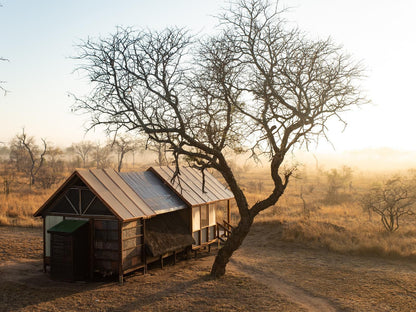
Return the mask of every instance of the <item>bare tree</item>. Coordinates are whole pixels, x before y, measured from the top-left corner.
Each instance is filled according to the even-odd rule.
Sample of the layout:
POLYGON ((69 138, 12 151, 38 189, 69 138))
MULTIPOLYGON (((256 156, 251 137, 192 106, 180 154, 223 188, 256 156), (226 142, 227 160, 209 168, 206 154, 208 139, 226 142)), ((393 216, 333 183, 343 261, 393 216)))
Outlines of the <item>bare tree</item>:
POLYGON ((42 138, 42 147, 36 146, 34 137, 28 137, 23 128, 22 134, 16 136, 14 140, 12 140, 10 148, 10 158, 16 165, 19 170, 24 172, 28 174, 29 180, 29 186, 32 187, 35 183, 37 174, 44 164, 46 156, 48 152, 48 146, 46 140, 42 138))
POLYGON ((156 153, 157 155, 157 164, 160 166, 165 166, 169 164, 170 160, 168 154, 168 148, 167 143, 163 142, 149 141, 146 144, 146 149, 156 153))
POLYGON ((70 150, 82 159, 83 168, 87 168, 86 167, 88 163, 88 155, 92 152, 94 148, 94 144, 91 142, 87 141, 83 141, 81 142, 72 144, 70 150))
POLYGON ((64 167, 64 162, 62 159, 63 151, 57 147, 49 146, 47 154, 45 158, 45 163, 43 167, 39 171, 37 177, 37 181, 42 188, 47 189, 51 187, 55 184, 59 182, 63 177, 64 167))
POLYGON ((220 25, 219 34, 199 40, 191 36, 183 29, 171 28, 161 31, 140 31, 118 28, 116 32, 107 38, 84 41, 80 46, 80 52, 77 58, 81 63, 78 69, 85 71, 94 86, 89 96, 82 98, 76 97, 75 108, 92 114, 92 127, 102 125, 110 132, 121 129, 140 131, 148 136, 150 140, 167 145, 172 152, 176 166, 176 174, 180 174, 179 161, 185 160, 201 170, 212 168, 218 171, 224 178, 234 195, 240 216, 240 220, 225 244, 218 252, 211 271, 211 276, 222 276, 233 252, 239 248, 250 229, 255 217, 262 211, 276 204, 288 185, 293 170, 284 170, 282 164, 288 152, 301 144, 307 144, 321 135, 325 136, 327 121, 333 117, 341 119, 342 112, 363 101, 357 81, 363 76, 361 66, 353 61, 336 45, 330 40, 309 40, 300 30, 289 28, 276 8, 263 0, 243 0, 230 3, 230 8, 219 15, 220 25), (274 186, 271 193, 251 207, 230 166, 227 152, 231 149, 238 152, 250 149, 254 157, 261 155, 267 156, 270 162, 270 173, 274 186))
POLYGON ((393 232, 399 229, 399 220, 404 216, 415 215, 416 195, 409 185, 403 181, 403 178, 399 177, 395 177, 384 182, 380 185, 376 185, 368 192, 362 196, 361 201, 364 208, 377 214, 381 217, 381 221, 385 229, 389 232, 393 232))
POLYGON ((98 142, 97 142, 94 147, 94 152, 93 154, 95 166, 98 169, 102 169, 111 166, 111 145, 108 144, 102 145, 98 142))
POLYGON ((114 138, 113 142, 111 143, 111 147, 115 148, 117 155, 117 171, 120 172, 122 167, 124 158, 127 153, 132 152, 136 150, 138 146, 137 141, 133 138, 129 136, 125 135, 118 135, 118 136, 114 138))

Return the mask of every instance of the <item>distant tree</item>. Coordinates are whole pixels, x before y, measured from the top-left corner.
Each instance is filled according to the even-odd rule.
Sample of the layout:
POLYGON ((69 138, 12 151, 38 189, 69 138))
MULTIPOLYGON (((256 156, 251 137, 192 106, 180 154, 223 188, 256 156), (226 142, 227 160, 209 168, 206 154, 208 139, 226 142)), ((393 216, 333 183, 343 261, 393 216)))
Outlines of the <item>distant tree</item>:
POLYGON ((122 168, 124 158, 127 153, 135 151, 138 147, 138 143, 135 139, 130 136, 126 135, 120 135, 115 138, 111 144, 112 149, 114 147, 117 154, 117 171, 120 172, 122 168))
POLYGON ((41 139, 42 143, 42 147, 36 145, 34 137, 30 137, 26 134, 24 129, 22 129, 22 133, 17 135, 12 141, 10 145, 10 160, 15 163, 16 167, 19 171, 24 172, 28 175, 29 181, 29 186, 32 187, 36 181, 36 177, 40 170, 43 166, 45 161, 45 157, 48 152, 48 147, 47 143, 45 139, 41 139))
POLYGON ((233 252, 239 248, 248 233, 255 218, 260 212, 276 204, 288 185, 293 169, 285 170, 282 165, 287 154, 297 146, 309 143, 327 131, 327 121, 333 117, 340 119, 342 112, 363 101, 357 81, 363 76, 360 65, 352 61, 341 49, 330 40, 310 40, 298 29, 290 28, 274 5, 262 0, 240 0, 230 2, 230 8, 219 16, 219 33, 199 40, 193 38, 183 29, 171 28, 161 31, 123 29, 119 27, 114 35, 94 41, 89 40, 81 44, 78 59, 82 64, 78 69, 86 72, 94 87, 86 98, 76 98, 75 108, 92 114, 92 127, 102 125, 111 133, 120 129, 140 131, 148 136, 149 140, 166 145, 172 155, 176 169, 175 175, 180 174, 179 162, 184 159, 201 170, 213 168, 221 174, 234 195, 240 216, 240 220, 223 247, 219 250, 211 271, 212 276, 222 276, 233 252), (230 165, 229 151, 244 152, 248 148, 255 155, 266 155, 270 162, 270 174, 273 185, 271 192, 251 206, 230 165))
POLYGON ((341 188, 345 188, 350 182, 352 178, 352 174, 353 170, 347 166, 343 166, 341 170, 334 169, 334 168, 326 172, 325 173, 327 179, 328 187, 326 197, 326 201, 330 203, 336 203, 340 200, 340 196, 339 192, 341 188))
POLYGON ((10 151, 8 147, 5 142, 0 142, 0 161, 3 158, 8 158, 8 157, 10 153, 10 151))
POLYGON ((72 144, 70 151, 74 153, 75 155, 79 156, 82 161, 82 167, 86 169, 88 162, 88 156, 92 153, 94 149, 94 145, 92 142, 88 141, 83 141, 81 142, 72 144))
POLYGON ((37 180, 41 187, 45 189, 51 188, 54 185, 61 181, 63 177, 65 168, 63 159, 62 161, 63 152, 60 148, 54 147, 49 147, 48 153, 45 158, 45 165, 39 170, 37 180))
POLYGON ((147 141, 145 146, 147 150, 149 150, 156 153, 157 155, 157 165, 161 166, 165 166, 170 164, 172 162, 169 160, 168 151, 168 144, 163 142, 149 141, 147 141))
POLYGON ((373 186, 370 191, 362 195, 361 202, 364 208, 376 213, 381 217, 381 221, 385 229, 389 232, 393 232, 399 229, 399 221, 405 216, 415 215, 416 209, 416 195, 414 189, 407 183, 406 183, 402 177, 396 177, 386 181, 381 184, 373 186))
POLYGON ((111 145, 108 144, 102 145, 98 142, 94 145, 93 155, 95 166, 98 169, 102 169, 110 167, 112 163, 111 158, 111 145))

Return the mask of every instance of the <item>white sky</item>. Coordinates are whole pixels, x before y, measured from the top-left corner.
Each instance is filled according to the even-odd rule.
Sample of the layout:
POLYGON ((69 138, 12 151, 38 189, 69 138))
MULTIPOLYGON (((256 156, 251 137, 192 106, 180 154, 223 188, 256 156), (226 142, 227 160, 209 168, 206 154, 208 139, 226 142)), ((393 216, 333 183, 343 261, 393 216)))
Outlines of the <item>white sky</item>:
MULTIPOLYGON (((7 80, 6 88, 12 92, 0 97, 0 141, 7 142, 24 127, 29 135, 46 138, 50 141, 62 146, 83 140, 105 140, 101 133, 91 133, 84 137, 83 125, 88 117, 75 115, 69 111, 73 100, 68 96, 69 92, 82 95, 88 91, 88 85, 72 72, 76 64, 70 57, 76 54, 75 44, 88 37, 104 36, 113 31, 116 25, 156 28, 172 25, 185 26, 196 32, 210 31, 217 21, 212 16, 217 13, 224 2, 219 0, 154 0, 150 1, 144 0, 82 0, 61 1, 43 0, 0 0, 0 27, 1 31, 0 57, 8 58, 10 62, 0 62, 0 80, 7 80)), ((416 111, 416 101, 414 96, 416 64, 416 37, 414 33, 416 29, 416 1, 410 0, 385 1, 381 0, 282 0, 281 4, 292 9, 287 17, 313 36, 324 38, 330 36, 357 59, 362 61, 368 70, 364 87, 372 104, 349 113, 345 118, 349 125, 342 134, 340 125, 331 126, 330 138, 337 152, 360 149, 386 147, 403 150, 416 150, 416 142, 413 138, 414 118, 416 111)), ((325 143, 318 146, 318 151, 325 152, 334 149, 325 143)))

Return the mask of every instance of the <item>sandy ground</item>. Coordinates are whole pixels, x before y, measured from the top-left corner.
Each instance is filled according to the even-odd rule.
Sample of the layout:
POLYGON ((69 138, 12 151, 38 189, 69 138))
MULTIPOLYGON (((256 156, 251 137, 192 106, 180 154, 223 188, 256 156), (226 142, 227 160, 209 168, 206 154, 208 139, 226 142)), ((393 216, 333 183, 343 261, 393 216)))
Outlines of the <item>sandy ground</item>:
POLYGON ((75 283, 64 283, 50 280, 48 275, 42 272, 41 255, 42 245, 40 229, 0 228, 0 311, 416 311, 416 263, 407 261, 343 255, 297 245, 279 240, 279 229, 277 224, 254 225, 252 232, 230 263, 225 277, 218 280, 212 280, 208 274, 214 255, 207 255, 160 269, 155 266, 145 275, 139 272, 127 277, 126 282, 121 286, 117 282, 75 283))
POLYGON ((251 234, 246 240, 241 249, 237 251, 231 264, 252 278, 268 286, 291 301, 311 311, 416 311, 416 263, 408 260, 386 259, 345 255, 329 252, 324 249, 315 249, 278 240, 280 229, 274 224, 255 225, 251 234))

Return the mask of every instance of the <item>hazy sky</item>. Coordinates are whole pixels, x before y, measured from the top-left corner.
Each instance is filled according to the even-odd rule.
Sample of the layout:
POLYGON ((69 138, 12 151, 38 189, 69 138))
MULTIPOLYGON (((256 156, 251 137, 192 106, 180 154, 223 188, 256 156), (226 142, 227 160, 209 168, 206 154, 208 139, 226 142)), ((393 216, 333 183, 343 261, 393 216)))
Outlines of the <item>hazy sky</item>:
MULTIPOLYGON (((128 0, 110 1, 104 0, 62 1, 0 0, 0 27, 1 31, 0 57, 8 58, 10 62, 0 62, 0 79, 8 82, 3 86, 12 91, 5 96, 0 95, 0 141, 7 142, 24 127, 30 135, 46 138, 50 141, 63 146, 83 140, 106 140, 99 131, 84 136, 84 124, 88 116, 77 116, 69 110, 74 101, 68 96, 69 92, 82 95, 89 91, 88 84, 72 72, 77 63, 69 57, 76 54, 75 44, 88 37, 104 36, 115 30, 115 25, 156 28, 172 25, 186 26, 196 32, 211 32, 217 21, 212 17, 225 2, 217 0, 188 0, 162 1, 128 0)), ((416 34, 416 0, 383 1, 379 0, 281 0, 281 5, 292 8, 287 17, 312 36, 324 38, 330 36, 367 67, 367 78, 363 85, 372 103, 364 108, 350 112, 344 117, 348 122, 348 128, 341 134, 341 125, 331 125, 330 137, 337 151, 384 147, 406 150, 416 150, 416 141, 413 137, 414 119, 416 112, 416 100, 413 94, 416 87, 416 34)), ((333 150, 328 144, 321 144, 318 151, 333 150)))

